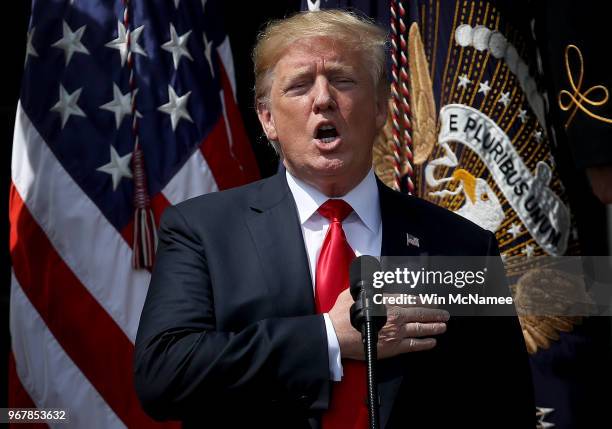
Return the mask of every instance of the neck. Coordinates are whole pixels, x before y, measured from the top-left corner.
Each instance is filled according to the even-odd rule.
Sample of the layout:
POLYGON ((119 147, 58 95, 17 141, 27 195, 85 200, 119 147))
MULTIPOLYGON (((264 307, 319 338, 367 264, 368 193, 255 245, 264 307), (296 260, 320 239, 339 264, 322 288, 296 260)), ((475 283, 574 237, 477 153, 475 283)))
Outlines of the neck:
POLYGON ((344 176, 340 178, 338 177, 301 177, 294 174, 290 169, 289 171, 293 176, 298 178, 318 190, 326 196, 330 198, 337 198, 342 197, 347 194, 353 189, 365 178, 369 171, 369 168, 359 174, 353 175, 350 177, 344 176))

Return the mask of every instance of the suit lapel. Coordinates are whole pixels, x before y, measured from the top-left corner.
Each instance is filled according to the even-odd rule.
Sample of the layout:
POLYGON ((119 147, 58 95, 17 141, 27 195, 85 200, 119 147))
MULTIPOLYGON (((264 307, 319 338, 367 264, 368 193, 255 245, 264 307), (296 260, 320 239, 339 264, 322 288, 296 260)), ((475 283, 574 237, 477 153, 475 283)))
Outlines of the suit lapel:
MULTIPOLYGON (((283 173, 279 173, 265 181, 254 196, 250 206, 251 214, 246 222, 256 247, 270 295, 277 304, 275 307, 279 317, 312 314, 316 312, 310 271, 296 206, 283 173)), ((320 417, 310 417, 307 422, 312 429, 321 429, 320 417)))
POLYGON ((315 308, 311 277, 308 266, 308 262, 294 199, 288 187, 284 173, 280 173, 262 182, 262 186, 255 192, 250 205, 251 213, 247 220, 247 224, 259 256, 267 288, 273 300, 278 303, 275 307, 279 317, 311 314, 315 313, 315 308))
MULTIPOLYGON (((426 253, 427 244, 420 236, 420 232, 411 212, 410 197, 397 193, 389 188, 377 179, 379 191, 382 225, 382 237, 381 252, 384 268, 384 257, 413 256, 418 256, 426 253)), ((407 360, 399 356, 392 358, 378 361, 378 384, 381 401, 380 412, 380 421, 382 429, 386 426, 391 415, 393 405, 404 377, 404 373, 410 368, 406 368, 407 360)))
POLYGON ((421 232, 413 218, 413 214, 410 209, 412 197, 400 194, 392 190, 377 179, 377 183, 379 190, 382 226, 382 236, 381 255, 386 256, 417 256, 425 252, 426 243, 420 237, 421 232), (417 241, 411 240, 409 243, 409 238, 417 238, 417 241))

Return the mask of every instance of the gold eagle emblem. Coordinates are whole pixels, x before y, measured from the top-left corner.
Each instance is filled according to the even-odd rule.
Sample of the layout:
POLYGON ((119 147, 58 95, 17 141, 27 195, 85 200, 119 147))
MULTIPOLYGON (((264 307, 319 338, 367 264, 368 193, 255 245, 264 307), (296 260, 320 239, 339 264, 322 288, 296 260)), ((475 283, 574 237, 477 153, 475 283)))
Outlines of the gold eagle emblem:
MULTIPOLYGON (((536 353, 539 349, 548 349, 553 341, 559 340, 561 332, 570 332, 576 324, 581 323, 582 316, 570 316, 571 312, 567 307, 569 301, 589 304, 590 300, 583 287, 581 288, 575 280, 554 269, 534 269, 523 274, 512 288, 527 349, 530 354, 536 353)), ((437 142, 438 118, 427 58, 417 23, 412 23, 409 30, 409 37, 407 45, 410 82, 410 99, 414 164, 421 165, 428 160, 437 142)), ((389 100, 389 114, 386 123, 376 139, 373 149, 373 163, 375 172, 380 179, 391 188, 394 184, 393 168, 394 162, 393 128, 391 100, 389 100)), ((455 179, 463 179, 466 197, 474 201, 475 178, 464 180, 472 175, 463 169, 457 169, 453 175, 455 179)), ((402 176, 406 174, 406 169, 400 172, 402 176)))

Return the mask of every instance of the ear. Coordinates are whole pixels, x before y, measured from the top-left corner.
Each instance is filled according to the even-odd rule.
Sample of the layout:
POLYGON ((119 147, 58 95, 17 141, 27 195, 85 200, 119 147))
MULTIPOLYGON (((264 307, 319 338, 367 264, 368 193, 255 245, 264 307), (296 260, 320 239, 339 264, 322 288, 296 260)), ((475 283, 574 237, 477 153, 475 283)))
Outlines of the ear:
POLYGON ((274 119, 271 111, 269 107, 269 102, 258 102, 257 107, 257 112, 259 120, 262 126, 264 132, 269 140, 276 141, 278 140, 278 134, 275 125, 274 119))
POLYGON ((375 118, 377 130, 379 130, 383 127, 387 120, 388 110, 388 105, 389 99, 386 93, 379 91, 376 103, 376 116, 375 118))

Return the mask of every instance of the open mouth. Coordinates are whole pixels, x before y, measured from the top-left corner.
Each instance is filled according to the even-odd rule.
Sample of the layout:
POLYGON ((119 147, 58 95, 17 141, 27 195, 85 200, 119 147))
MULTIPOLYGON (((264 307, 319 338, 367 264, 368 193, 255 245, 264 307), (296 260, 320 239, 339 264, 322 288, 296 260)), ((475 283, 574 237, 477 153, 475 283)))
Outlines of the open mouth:
POLYGON ((330 143, 334 141, 339 135, 336 129, 333 125, 322 125, 317 131, 315 137, 317 139, 324 143, 330 143))

